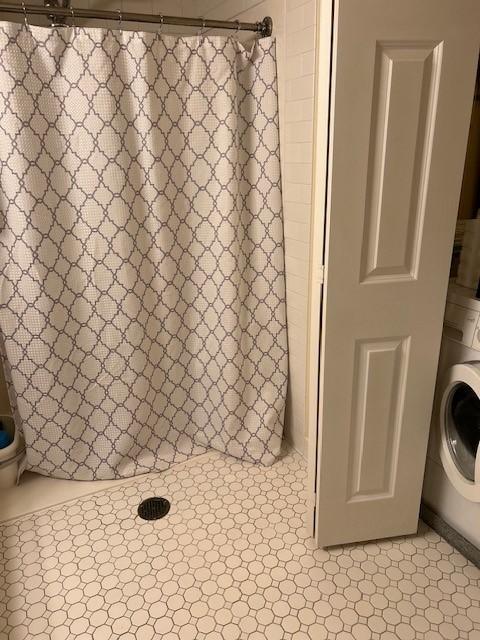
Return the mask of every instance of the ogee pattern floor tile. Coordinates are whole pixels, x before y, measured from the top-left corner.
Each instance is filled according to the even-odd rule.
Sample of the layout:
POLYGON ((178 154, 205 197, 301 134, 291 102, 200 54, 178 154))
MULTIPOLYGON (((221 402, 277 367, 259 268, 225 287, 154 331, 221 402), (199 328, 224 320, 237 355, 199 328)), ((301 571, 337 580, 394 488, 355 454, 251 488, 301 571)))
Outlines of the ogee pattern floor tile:
POLYGON ((424 525, 417 536, 363 545, 353 545, 328 551, 314 549, 303 528, 305 465, 299 454, 289 453, 271 468, 256 467, 213 452, 182 467, 157 475, 142 476, 128 483, 3 525, 0 529, 3 540, 0 637, 15 640, 26 638, 62 640, 66 639, 179 640, 350 640, 382 639, 389 640, 480 639, 480 572, 424 525), (161 521, 144 522, 135 515, 140 500, 153 494, 167 496, 173 504, 169 515, 161 521))

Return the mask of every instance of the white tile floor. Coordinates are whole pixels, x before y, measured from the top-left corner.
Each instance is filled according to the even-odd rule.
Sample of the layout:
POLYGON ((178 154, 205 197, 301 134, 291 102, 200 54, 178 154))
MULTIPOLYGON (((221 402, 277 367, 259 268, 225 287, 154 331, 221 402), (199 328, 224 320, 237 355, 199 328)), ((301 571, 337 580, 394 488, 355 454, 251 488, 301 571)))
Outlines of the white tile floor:
POLYGON ((79 639, 166 640, 339 640, 356 639, 411 640, 460 639, 480 639, 480 572, 424 525, 417 536, 370 544, 348 546, 327 551, 314 549, 303 528, 305 465, 300 455, 291 452, 271 468, 256 467, 212 452, 159 475, 152 474, 1 525, 3 579, 0 583, 0 638, 48 640, 79 639), (173 508, 165 519, 148 523, 135 516, 139 500, 155 494, 169 497, 173 508))
POLYGON ((20 485, 6 491, 0 492, 0 523, 9 520, 50 507, 103 490, 119 486, 131 480, 129 479, 94 481, 81 481, 57 479, 43 476, 35 473, 25 472, 21 477, 20 485))

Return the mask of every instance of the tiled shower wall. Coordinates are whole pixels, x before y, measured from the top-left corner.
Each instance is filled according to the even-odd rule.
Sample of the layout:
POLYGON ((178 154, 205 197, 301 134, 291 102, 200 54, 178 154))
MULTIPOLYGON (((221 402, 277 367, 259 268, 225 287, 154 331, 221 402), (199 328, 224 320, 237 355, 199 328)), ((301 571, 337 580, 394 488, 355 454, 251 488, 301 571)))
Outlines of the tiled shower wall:
POLYGON ((306 420, 306 385, 307 331, 311 229, 314 83, 315 43, 315 13, 317 3, 313 0, 286 0, 285 30, 286 34, 284 72, 286 80, 286 90, 281 126, 284 131, 283 149, 284 169, 284 192, 288 322, 290 351, 290 384, 287 409, 287 426, 292 443, 301 453, 306 454, 307 425, 306 420))
MULTIPOLYGON (((280 109, 280 125, 284 198, 287 294, 288 335, 290 351, 289 380, 286 420, 287 436, 301 453, 306 452, 306 430, 305 407, 308 294, 308 279, 310 250, 313 110, 315 27, 315 0, 73 0, 73 6, 150 13, 204 17, 234 20, 257 21, 269 14, 273 19, 277 43, 280 109)), ((0 414, 8 411, 2 381, 0 379, 0 414)), ((30 19, 32 23, 46 23, 42 18, 30 19)), ((43 4, 43 0, 28 0, 28 3, 43 4)), ((137 26, 123 23, 123 29, 137 26)))

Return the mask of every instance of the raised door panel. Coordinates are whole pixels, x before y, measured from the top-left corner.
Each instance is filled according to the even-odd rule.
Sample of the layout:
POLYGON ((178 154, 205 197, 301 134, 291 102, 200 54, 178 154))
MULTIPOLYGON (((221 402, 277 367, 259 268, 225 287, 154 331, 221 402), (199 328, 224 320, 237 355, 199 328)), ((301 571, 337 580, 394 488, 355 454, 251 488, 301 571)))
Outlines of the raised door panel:
POLYGON ((399 439, 405 400, 406 365, 408 361, 409 345, 409 338, 365 340, 357 342, 354 368, 355 394, 352 409, 351 433, 349 455, 349 487, 347 497, 349 502, 361 501, 366 499, 390 497, 394 491, 397 464, 399 439))
POLYGON ((431 157, 435 115, 441 69, 442 43, 382 42, 376 46, 372 116, 369 147, 369 165, 362 260, 362 282, 393 278, 416 278, 418 260, 421 244, 429 162, 431 157))

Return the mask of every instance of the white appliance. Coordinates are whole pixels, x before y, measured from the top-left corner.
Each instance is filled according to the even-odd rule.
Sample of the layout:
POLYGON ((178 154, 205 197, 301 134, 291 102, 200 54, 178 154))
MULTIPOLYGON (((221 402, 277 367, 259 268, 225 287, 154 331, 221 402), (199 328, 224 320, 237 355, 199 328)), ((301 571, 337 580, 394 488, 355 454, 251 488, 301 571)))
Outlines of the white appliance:
POLYGON ((442 518, 476 546, 480 548, 480 452, 479 448, 480 432, 480 301, 474 298, 474 290, 451 284, 448 292, 432 422, 423 494, 424 499, 442 518))

